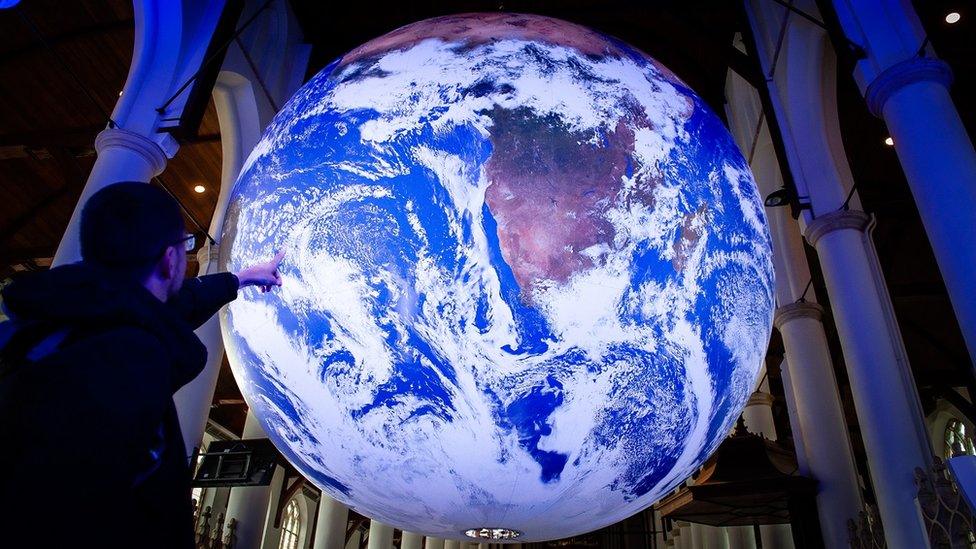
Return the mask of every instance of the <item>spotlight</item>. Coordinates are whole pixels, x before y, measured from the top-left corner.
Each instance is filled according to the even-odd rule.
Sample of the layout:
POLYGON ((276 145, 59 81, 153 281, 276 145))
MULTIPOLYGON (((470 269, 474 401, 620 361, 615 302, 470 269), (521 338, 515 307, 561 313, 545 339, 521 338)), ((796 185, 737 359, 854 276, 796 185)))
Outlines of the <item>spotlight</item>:
POLYGON ((19 4, 20 0, 0 0, 0 9, 4 9, 11 8, 19 4))
POLYGON ((201 185, 196 185, 193 190, 197 193, 202 193, 206 191, 205 187, 201 185))
POLYGON ((957 12, 949 12, 945 17, 945 21, 949 24, 954 24, 961 20, 961 15, 957 12))
POLYGON ((771 193, 765 198, 764 203, 765 207, 779 207, 789 205, 791 202, 791 192, 785 187, 771 193))
POLYGON ((889 136, 884 139, 884 144, 888 146, 892 146, 894 145, 894 141, 892 137, 889 136))

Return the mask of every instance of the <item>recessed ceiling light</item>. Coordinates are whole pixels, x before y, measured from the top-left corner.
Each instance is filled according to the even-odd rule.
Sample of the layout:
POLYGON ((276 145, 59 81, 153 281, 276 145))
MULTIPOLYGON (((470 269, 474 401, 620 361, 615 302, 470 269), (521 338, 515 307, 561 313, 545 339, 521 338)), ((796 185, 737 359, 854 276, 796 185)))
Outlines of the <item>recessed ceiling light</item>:
POLYGON ((961 15, 957 12, 949 12, 945 17, 945 21, 950 24, 954 24, 961 20, 961 15))
POLYGON ((889 136, 884 139, 884 143, 889 146, 893 146, 894 145, 894 141, 892 137, 889 136))
POLYGON ((206 191, 205 187, 201 185, 196 185, 193 190, 197 193, 202 193, 206 191))

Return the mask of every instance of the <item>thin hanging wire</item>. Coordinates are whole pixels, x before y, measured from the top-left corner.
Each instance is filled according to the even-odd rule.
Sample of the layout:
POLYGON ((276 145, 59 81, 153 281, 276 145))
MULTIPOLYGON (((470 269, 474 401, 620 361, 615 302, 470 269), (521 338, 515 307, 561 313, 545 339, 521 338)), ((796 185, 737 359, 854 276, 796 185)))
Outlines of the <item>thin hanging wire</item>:
POLYGON ((232 36, 202 62, 199 69, 186 81, 182 84, 172 96, 162 105, 155 110, 162 114, 172 102, 184 92, 209 66, 212 62, 228 48, 230 44, 234 42, 240 34, 250 26, 275 0, 267 0, 247 21, 235 30, 232 36))
POLYGON ((151 180, 161 188, 171 197, 175 200, 184 214, 192 223, 196 227, 197 231, 203 234, 211 245, 215 245, 216 243, 215 239, 210 235, 208 230, 204 229, 200 223, 190 211, 185 207, 183 203, 171 190, 168 186, 164 184, 158 176, 153 176, 151 180))
POLYGON ((54 58, 61 68, 77 85, 88 99, 97 109, 108 123, 110 128, 115 128, 119 126, 112 118, 99 101, 92 95, 87 87, 40 31, 21 6, 17 6, 15 9, 18 15, 29 28, 34 36, 40 41, 45 48, 54 58))

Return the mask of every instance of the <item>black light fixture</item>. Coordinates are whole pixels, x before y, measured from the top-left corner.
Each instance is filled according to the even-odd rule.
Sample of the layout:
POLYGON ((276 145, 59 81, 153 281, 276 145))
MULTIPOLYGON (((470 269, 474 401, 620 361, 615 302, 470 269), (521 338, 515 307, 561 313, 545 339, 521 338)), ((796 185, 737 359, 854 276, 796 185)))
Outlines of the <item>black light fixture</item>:
POLYGON ((789 205, 792 201, 792 193, 785 187, 771 193, 765 198, 764 203, 765 207, 779 207, 789 205))

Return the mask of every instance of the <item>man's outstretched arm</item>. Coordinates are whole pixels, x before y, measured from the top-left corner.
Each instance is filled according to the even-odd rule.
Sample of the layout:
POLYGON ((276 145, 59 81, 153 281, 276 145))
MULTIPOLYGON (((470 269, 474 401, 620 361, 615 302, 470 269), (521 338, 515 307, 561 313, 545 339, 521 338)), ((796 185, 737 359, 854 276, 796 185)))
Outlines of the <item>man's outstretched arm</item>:
POLYGON ((178 293, 166 303, 175 309, 181 317, 195 329, 202 325, 223 306, 236 298, 238 290, 248 286, 259 286, 264 293, 276 286, 281 286, 281 278, 278 268, 284 256, 284 252, 279 252, 270 261, 253 265, 236 273, 220 273, 187 279, 178 293))

